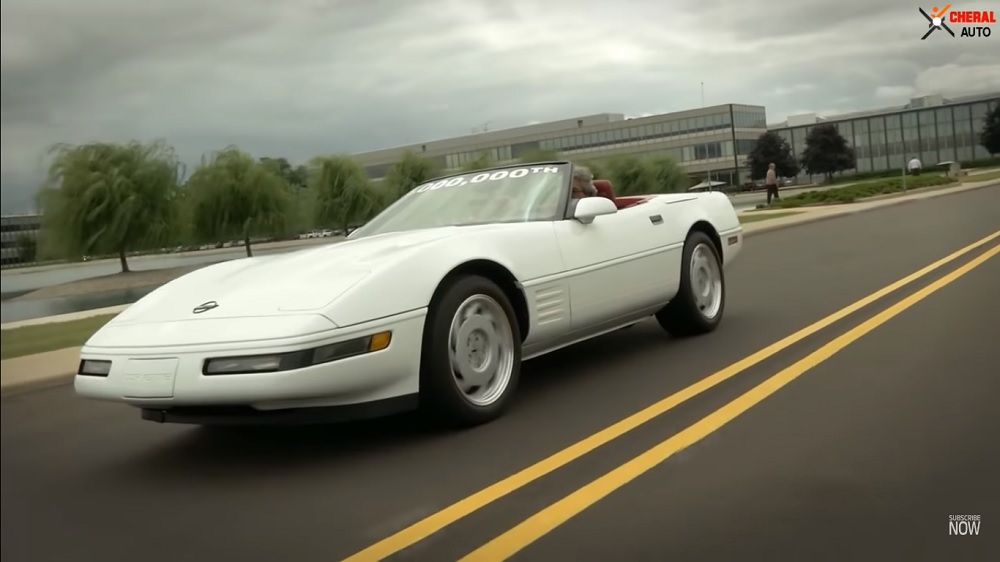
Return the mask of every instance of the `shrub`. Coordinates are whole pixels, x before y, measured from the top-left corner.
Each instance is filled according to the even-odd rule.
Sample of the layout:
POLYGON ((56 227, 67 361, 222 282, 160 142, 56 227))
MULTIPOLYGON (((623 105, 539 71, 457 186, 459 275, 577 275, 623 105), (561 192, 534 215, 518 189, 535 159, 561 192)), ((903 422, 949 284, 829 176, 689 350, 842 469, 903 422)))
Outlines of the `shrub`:
MULTIPOLYGON (((822 205, 852 203, 857 200, 882 195, 895 193, 903 191, 903 181, 901 177, 894 177, 837 188, 832 188, 821 191, 809 191, 775 201, 771 208, 794 208, 812 205, 822 205)), ((906 189, 915 189, 949 184, 952 181, 942 174, 927 174, 919 176, 906 178, 906 189)))

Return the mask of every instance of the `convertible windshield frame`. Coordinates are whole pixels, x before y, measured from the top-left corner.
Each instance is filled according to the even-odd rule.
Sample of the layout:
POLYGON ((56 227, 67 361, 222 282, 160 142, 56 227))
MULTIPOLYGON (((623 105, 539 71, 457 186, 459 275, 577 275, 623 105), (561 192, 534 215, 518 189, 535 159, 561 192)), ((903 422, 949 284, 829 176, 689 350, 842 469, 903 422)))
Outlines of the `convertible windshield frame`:
MULTIPOLYGON (((571 189, 574 166, 570 161, 547 161, 536 163, 515 163, 490 167, 470 172, 466 171, 438 176, 422 183, 395 201, 362 226, 349 235, 348 239, 356 239, 393 232, 399 232, 447 226, 470 226, 486 224, 506 224, 536 222, 550 222, 564 219, 571 200, 571 189), (494 174, 500 171, 518 169, 551 168, 552 166, 560 169, 554 174, 562 174, 562 179, 559 183, 557 197, 552 211, 541 216, 512 220, 464 221, 454 224, 439 224, 413 228, 393 228, 391 219, 396 217, 401 209, 411 204, 425 192, 434 189, 434 184, 443 187, 438 183, 461 177, 475 177, 481 174, 494 174), (388 223, 384 222, 385 217, 391 217, 388 223)), ((445 189, 457 189, 461 187, 445 187, 445 189)))

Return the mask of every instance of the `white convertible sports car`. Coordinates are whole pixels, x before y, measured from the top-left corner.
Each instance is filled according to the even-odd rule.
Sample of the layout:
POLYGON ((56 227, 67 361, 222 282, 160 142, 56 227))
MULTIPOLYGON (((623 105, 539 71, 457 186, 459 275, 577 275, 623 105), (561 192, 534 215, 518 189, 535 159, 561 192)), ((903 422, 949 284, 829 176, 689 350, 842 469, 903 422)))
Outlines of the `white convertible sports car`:
POLYGON ((718 192, 615 197, 610 181, 596 180, 599 196, 577 198, 573 189, 573 163, 556 162, 502 167, 444 177, 416 187, 342 242, 281 255, 232 260, 194 271, 148 294, 95 333, 83 347, 74 389, 82 396, 121 402, 141 408, 144 420, 212 424, 324 422, 377 416, 419 407, 452 423, 472 425, 498 418, 515 395, 522 361, 653 317, 674 337, 712 332, 723 317, 726 291, 723 270, 742 251, 743 231, 729 199, 718 192))

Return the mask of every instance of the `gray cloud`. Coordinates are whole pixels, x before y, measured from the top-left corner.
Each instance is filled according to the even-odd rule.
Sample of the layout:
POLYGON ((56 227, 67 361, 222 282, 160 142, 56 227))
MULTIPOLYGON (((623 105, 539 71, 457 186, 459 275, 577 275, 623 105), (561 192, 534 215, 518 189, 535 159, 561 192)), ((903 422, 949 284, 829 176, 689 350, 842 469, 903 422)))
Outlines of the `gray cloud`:
MULTIPOLYGON (((322 153, 359 151, 463 134, 488 121, 493 129, 605 111, 638 115, 699 106, 701 81, 705 81, 706 103, 742 102, 767 105, 770 122, 800 111, 846 111, 903 102, 911 95, 936 90, 951 93, 1000 89, 1000 71, 990 39, 919 38, 926 24, 909 0, 860 1, 796 0, 763 1, 595 0, 282 0, 145 0, 3 0, 0 78, 3 211, 23 209, 45 166, 45 148, 56 142, 166 138, 192 166, 204 152, 234 143, 258 155, 281 155, 300 160, 322 153)), ((963 9, 990 9, 982 0, 961 5, 963 9)))

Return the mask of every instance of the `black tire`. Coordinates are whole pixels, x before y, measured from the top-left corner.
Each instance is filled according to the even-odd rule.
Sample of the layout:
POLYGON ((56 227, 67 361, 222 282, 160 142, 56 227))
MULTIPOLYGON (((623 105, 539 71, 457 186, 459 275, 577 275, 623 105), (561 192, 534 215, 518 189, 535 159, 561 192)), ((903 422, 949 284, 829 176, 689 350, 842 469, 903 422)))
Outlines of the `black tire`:
POLYGON ((518 385, 521 365, 521 336, 514 309, 506 295, 494 282, 483 277, 471 275, 461 277, 451 282, 430 307, 425 324, 420 369, 420 406, 422 411, 434 420, 451 426, 466 427, 478 425, 492 421, 500 417, 509 405, 518 385), (488 405, 478 405, 468 400, 456 383, 449 355, 449 335, 452 321, 460 306, 465 300, 474 295, 488 296, 498 304, 505 314, 513 337, 513 364, 509 381, 501 396, 488 405))
POLYGON ((656 314, 656 318, 660 325, 673 337, 687 337, 713 332, 721 322, 725 308, 726 296, 725 276, 719 254, 719 250, 709 236, 699 231, 693 231, 687 238, 682 253, 681 276, 678 292, 674 299, 656 314), (703 245, 707 247, 718 268, 718 273, 721 283, 721 300, 718 310, 714 316, 708 317, 699 309, 691 284, 690 264, 692 256, 696 248, 703 245))

